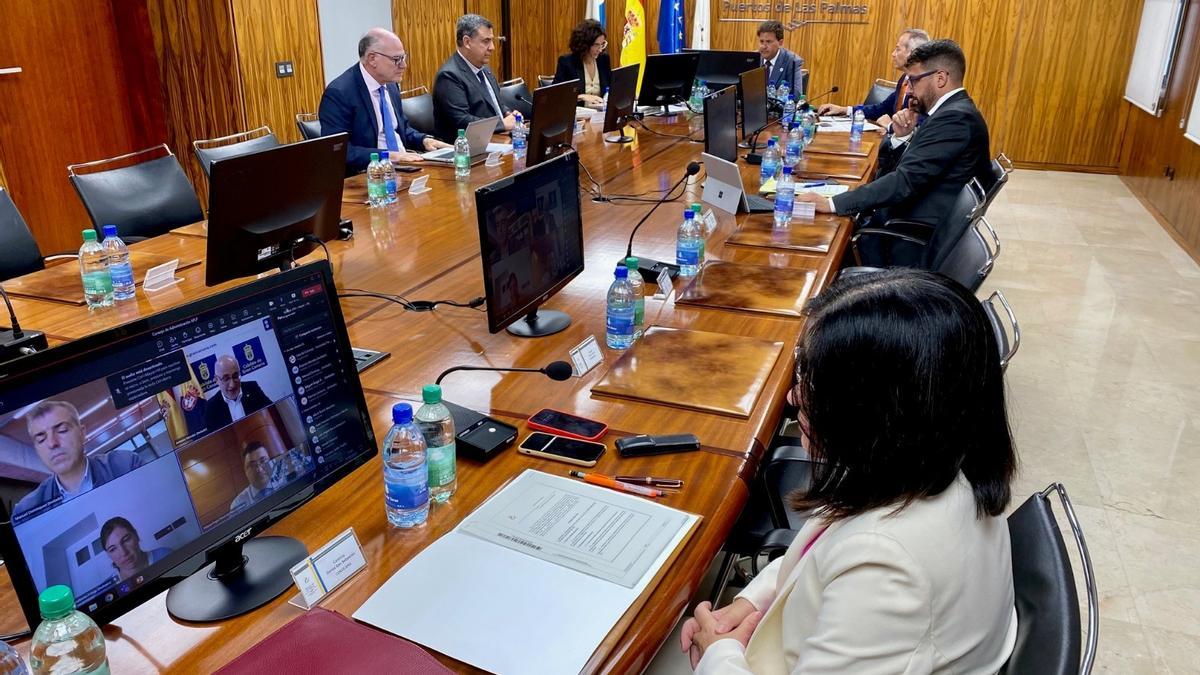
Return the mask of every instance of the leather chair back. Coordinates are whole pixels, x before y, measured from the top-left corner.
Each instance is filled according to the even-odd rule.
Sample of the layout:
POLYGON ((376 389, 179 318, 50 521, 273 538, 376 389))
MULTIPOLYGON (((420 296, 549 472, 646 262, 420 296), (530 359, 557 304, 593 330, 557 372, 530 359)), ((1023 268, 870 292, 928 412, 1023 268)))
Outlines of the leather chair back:
POLYGON ((193 188, 175 156, 163 145, 166 156, 128 166, 83 174, 75 173, 74 169, 82 165, 72 166, 70 178, 98 233, 104 224, 116 224, 122 238, 127 241, 153 237, 179 227, 203 220, 204 214, 193 188))
POLYGON ((554 76, 539 75, 537 76, 538 82, 538 86, 539 88, 551 85, 554 80, 554 76))
POLYGON ((945 259, 973 225, 975 220, 983 215, 983 209, 977 209, 979 204, 973 187, 968 183, 963 186, 948 216, 934 231, 925 252, 925 268, 939 270, 945 259))
POLYGON ((34 238, 7 190, 0 186, 0 280, 6 280, 43 269, 44 265, 42 256, 34 238))
POLYGON ((863 102, 863 105, 873 105, 881 103, 895 91, 896 83, 883 80, 876 80, 869 91, 863 102))
POLYGON ((1002 370, 1005 370, 1019 349, 1021 337, 1020 328, 1014 312, 1001 291, 997 289, 986 299, 982 301, 984 310, 997 342, 1002 370), (1009 324, 1009 329, 1005 328, 1004 321, 997 304, 1002 308, 1009 324))
MULTIPOLYGON (((276 136, 266 127, 261 127, 267 133, 243 141, 206 147, 206 144, 220 141, 225 139, 216 139, 205 141, 194 141, 193 148, 196 156, 206 176, 211 176, 211 165, 214 161, 247 154, 269 148, 278 147, 280 144, 276 136)), ((255 130, 227 138, 242 136, 260 130, 255 130)))
POLYGON ((296 121, 297 127, 301 135, 304 140, 311 140, 322 136, 320 120, 314 113, 302 113, 296 115, 296 121))
POLYGON ((973 292, 978 290, 993 268, 995 257, 979 229, 981 223, 977 222, 969 231, 964 234, 943 260, 937 271, 955 280, 973 292))
POLYGON ((402 111, 413 128, 422 133, 432 135, 436 133, 433 103, 433 97, 429 92, 419 95, 402 99, 402 111))
POLYGON ((1000 673, 1041 673, 1049 675, 1074 675, 1080 672, 1081 634, 1080 612, 1073 571, 1064 541, 1045 493, 1039 493, 1032 496, 1007 518, 1011 539, 1013 572, 1018 628, 1015 646, 1010 658, 1000 673))
POLYGON ((526 83, 523 80, 516 83, 500 87, 499 96, 502 106, 512 109, 521 113, 525 120, 529 120, 533 113, 531 104, 522 101, 517 98, 518 94, 527 100, 532 101, 532 95, 526 83))

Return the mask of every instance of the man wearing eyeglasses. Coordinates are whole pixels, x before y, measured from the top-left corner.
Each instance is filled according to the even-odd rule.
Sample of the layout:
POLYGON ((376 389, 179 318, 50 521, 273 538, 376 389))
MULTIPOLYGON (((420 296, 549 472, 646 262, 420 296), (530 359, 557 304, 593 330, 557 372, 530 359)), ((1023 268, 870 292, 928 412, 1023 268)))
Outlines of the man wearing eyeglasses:
POLYGON ((358 46, 359 61, 327 85, 318 110, 322 133, 326 135, 345 132, 350 136, 346 159, 348 175, 366 170, 372 152, 387 151, 392 162, 417 162, 422 160, 420 153, 448 146, 432 136, 413 129, 402 110, 399 85, 407 68, 407 55, 399 38, 392 32, 382 28, 371 28, 360 40, 358 46))
POLYGON ((205 405, 205 418, 207 430, 211 432, 228 425, 269 405, 271 401, 256 382, 248 380, 243 382, 240 378, 240 367, 234 356, 222 355, 217 360, 215 366, 215 376, 218 386, 218 395, 207 399, 205 405))
POLYGON ((465 129, 471 122, 496 116, 500 117, 495 129, 497 133, 509 131, 515 126, 515 118, 511 109, 506 107, 499 94, 499 85, 488 64, 496 46, 493 25, 488 19, 476 14, 468 14, 459 18, 455 28, 457 49, 441 67, 435 77, 433 90, 436 133, 442 140, 453 140, 460 129, 465 129))
MULTIPOLYGON (((939 228, 950 213, 964 186, 975 177, 986 190, 994 181, 989 158, 989 135, 986 122, 963 87, 966 62, 961 48, 951 40, 934 40, 914 49, 906 64, 911 108, 898 111, 892 120, 892 132, 884 138, 880 152, 880 166, 895 166, 862 187, 828 198, 808 192, 796 195, 796 200, 814 203, 818 212, 832 212, 842 215, 873 213, 867 222, 868 226, 881 226, 889 220, 901 217, 939 228), (917 129, 917 119, 920 114, 927 115, 924 123, 917 129)), ((920 259, 899 258, 868 262, 873 265, 899 265, 928 267, 931 261, 927 255, 920 259)), ((925 254, 932 254, 933 247, 925 246, 925 254)))

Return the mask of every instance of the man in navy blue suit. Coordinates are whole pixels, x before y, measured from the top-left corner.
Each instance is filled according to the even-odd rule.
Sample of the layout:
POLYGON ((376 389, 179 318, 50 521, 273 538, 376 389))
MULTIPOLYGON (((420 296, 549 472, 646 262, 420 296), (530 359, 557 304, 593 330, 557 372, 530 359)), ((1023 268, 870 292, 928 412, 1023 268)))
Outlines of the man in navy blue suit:
POLYGON ((326 88, 319 107, 319 115, 322 133, 326 135, 347 132, 351 138, 346 158, 347 175, 366 170, 372 152, 387 150, 393 163, 421 161, 421 152, 449 146, 430 135, 419 132, 409 125, 401 106, 399 85, 407 68, 407 55, 398 36, 384 28, 372 28, 360 40, 358 46, 359 62, 334 79, 326 88))
MULTIPOLYGON (((865 119, 886 129, 892 122, 892 116, 907 106, 910 84, 905 70, 907 62, 912 50, 930 41, 928 33, 921 29, 909 28, 901 32, 891 53, 892 65, 901 72, 894 91, 880 103, 863 106, 865 119)), ((840 106, 829 102, 819 106, 818 115, 850 115, 852 106, 840 106)))

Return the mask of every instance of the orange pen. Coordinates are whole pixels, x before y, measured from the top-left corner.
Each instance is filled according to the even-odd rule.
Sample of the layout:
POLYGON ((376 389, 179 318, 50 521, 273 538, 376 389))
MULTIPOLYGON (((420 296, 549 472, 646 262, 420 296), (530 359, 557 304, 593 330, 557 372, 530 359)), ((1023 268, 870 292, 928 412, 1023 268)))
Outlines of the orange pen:
POLYGON ((578 471, 570 471, 569 475, 579 478, 590 484, 597 485, 629 493, 651 497, 660 497, 665 494, 663 491, 652 488, 620 482, 609 476, 592 473, 586 473, 578 471))

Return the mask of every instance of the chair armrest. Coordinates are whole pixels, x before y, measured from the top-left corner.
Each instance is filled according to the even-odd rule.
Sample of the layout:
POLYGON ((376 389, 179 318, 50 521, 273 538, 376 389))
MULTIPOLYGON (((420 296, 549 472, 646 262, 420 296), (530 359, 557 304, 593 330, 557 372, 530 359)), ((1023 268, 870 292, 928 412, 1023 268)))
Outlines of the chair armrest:
POLYGON ((799 530, 784 528, 778 528, 768 532, 761 542, 755 555, 751 557, 752 571, 756 576, 759 572, 758 559, 765 555, 770 562, 783 555, 795 540, 799 530))
POLYGON ((65 252, 48 255, 43 257, 44 264, 48 267, 57 265, 66 264, 68 260, 78 260, 78 253, 67 253, 65 252))
POLYGON ((814 461, 804 447, 797 445, 784 445, 776 448, 771 452, 764 465, 766 467, 794 462, 806 462, 813 463, 814 461))
POLYGON ((877 272, 884 270, 885 268, 874 267, 870 266, 854 266, 843 268, 839 273, 838 278, 848 277, 865 274, 877 272))
POLYGON ((888 220, 883 226, 883 229, 898 231, 916 236, 931 236, 936 227, 928 223, 907 219, 897 218, 888 220))
POLYGON ((859 240, 865 235, 869 237, 879 237, 912 244, 921 247, 928 246, 928 241, 917 236, 882 228, 864 228, 859 230, 852 236, 850 244, 856 266, 863 266, 863 261, 859 246, 859 240))

